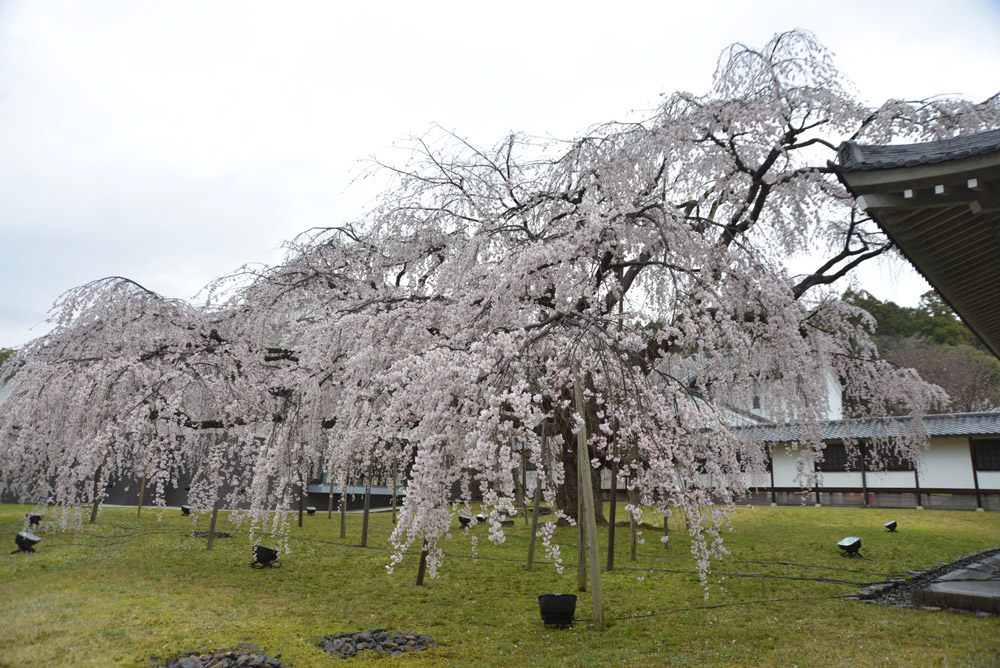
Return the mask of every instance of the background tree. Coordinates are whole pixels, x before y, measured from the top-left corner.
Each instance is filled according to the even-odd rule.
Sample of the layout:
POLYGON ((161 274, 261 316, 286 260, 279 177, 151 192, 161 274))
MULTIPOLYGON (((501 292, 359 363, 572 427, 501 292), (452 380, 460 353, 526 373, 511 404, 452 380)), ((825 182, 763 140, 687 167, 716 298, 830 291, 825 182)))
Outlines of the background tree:
POLYGON ((873 316, 875 322, 874 339, 882 356, 897 366, 913 368, 925 379, 943 388, 951 399, 951 403, 938 409, 959 412, 995 410, 1000 406, 1000 362, 988 352, 972 331, 964 325, 934 291, 925 293, 916 308, 901 307, 892 302, 879 300, 867 292, 848 290, 844 295, 845 300, 864 309, 873 316))

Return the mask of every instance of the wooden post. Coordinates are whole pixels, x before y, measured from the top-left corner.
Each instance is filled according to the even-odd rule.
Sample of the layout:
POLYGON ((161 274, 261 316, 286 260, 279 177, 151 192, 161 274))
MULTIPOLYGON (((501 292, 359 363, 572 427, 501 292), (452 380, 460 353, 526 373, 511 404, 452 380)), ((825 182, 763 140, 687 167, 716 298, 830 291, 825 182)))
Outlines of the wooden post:
POLYGON ((363 523, 362 530, 361 547, 367 547, 369 521, 371 486, 372 473, 373 471, 371 462, 369 462, 365 480, 364 503, 363 510, 363 523))
POLYGON ((423 586, 426 569, 426 563, 428 552, 428 546, 427 541, 425 538, 421 551, 418 569, 418 573, 416 583, 417 586, 423 586))
POLYGON ((522 509, 525 527, 528 524, 526 490, 527 472, 527 463, 526 448, 522 442, 521 453, 521 471, 522 509))
MULTIPOLYGON (((577 435, 578 447, 578 467, 581 471, 583 504, 586 519, 592 596, 594 627, 599 631, 604 631, 605 627, 598 551, 596 519, 593 492, 591 482, 586 425, 585 419, 577 435)), ((574 386, 577 411, 581 418, 585 418, 585 405, 579 372, 579 367, 577 362, 574 386)))
MULTIPOLYGON (((637 545, 638 523, 633 513, 629 513, 630 519, 630 561, 635 562, 637 561, 637 545)), ((630 505, 635 506, 637 501, 637 495, 634 489, 630 487, 628 491, 630 505)))
POLYGON ((616 515, 617 493, 617 463, 612 461, 610 470, 611 474, 609 520, 608 542, 607 553, 607 560, 606 571, 612 571, 614 567, 615 547, 615 531, 616 515))
MULTIPOLYGON (((668 514, 669 510, 666 506, 663 511, 663 536, 667 538, 669 533, 668 518, 668 514)), ((665 550, 668 546, 668 541, 661 541, 665 550)))
POLYGON ((300 529, 303 525, 303 513, 304 507, 305 489, 304 485, 300 482, 300 490, 298 506, 298 526, 300 529))
POLYGON ((392 521, 393 525, 397 525, 397 501, 398 479, 398 460, 394 460, 392 471, 392 521))
POLYGON ((331 467, 329 484, 328 513, 328 519, 332 519, 332 514, 334 503, 334 472, 331 467))
POLYGON ((866 472, 865 444, 861 443, 859 447, 860 454, 861 477, 862 481, 863 503, 864 507, 869 507, 868 490, 866 472))
POLYGON ((584 516, 585 510, 582 490, 583 486, 583 467, 578 452, 577 461, 577 498, 578 502, 577 513, 578 551, 577 560, 578 582, 578 592, 587 592, 587 572, 586 531, 584 521, 584 516))
POLYGON ((976 511, 982 511, 983 509, 982 498, 978 475, 978 466, 976 456, 974 441, 970 438, 968 440, 970 456, 972 467, 974 485, 975 489, 976 503, 977 504, 976 511))
MULTIPOLYGON (((532 570, 535 550, 537 531, 542 492, 541 487, 541 477, 536 477, 536 485, 533 496, 533 508, 527 564, 526 570, 532 570)), ((544 467, 546 461, 547 431, 547 421, 543 420, 542 427, 541 462, 544 467)))
POLYGON ((345 478, 341 486, 340 513, 340 538, 346 538, 346 501, 347 495, 346 491, 347 483, 345 478))
POLYGON ((146 484, 147 470, 144 466, 144 468, 141 480, 137 509, 137 519, 141 517, 141 512, 143 504, 144 492, 146 484))
POLYGON ((209 533, 207 545, 207 550, 212 550, 214 546, 214 541, 216 530, 217 520, 219 505, 219 497, 217 496, 214 503, 210 523, 209 533))

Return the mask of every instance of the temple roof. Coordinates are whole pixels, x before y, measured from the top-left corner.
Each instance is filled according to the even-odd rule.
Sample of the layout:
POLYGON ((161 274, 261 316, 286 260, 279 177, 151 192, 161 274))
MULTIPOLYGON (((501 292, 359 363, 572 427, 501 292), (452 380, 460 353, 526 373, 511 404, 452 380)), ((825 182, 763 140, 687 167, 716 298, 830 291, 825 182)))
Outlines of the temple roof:
POLYGON ((982 133, 910 145, 868 146, 846 141, 838 150, 838 162, 833 165, 842 181, 865 211, 875 220, 911 263, 996 356, 1000 358, 1000 129, 982 133))

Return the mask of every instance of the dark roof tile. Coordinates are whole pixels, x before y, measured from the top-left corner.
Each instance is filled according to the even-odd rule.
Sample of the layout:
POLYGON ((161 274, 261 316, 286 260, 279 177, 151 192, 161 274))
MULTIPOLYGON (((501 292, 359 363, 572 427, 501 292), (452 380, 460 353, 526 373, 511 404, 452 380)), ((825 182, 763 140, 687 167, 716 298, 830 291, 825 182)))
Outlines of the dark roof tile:
POLYGON ((937 163, 1000 151, 1000 128, 972 135, 959 136, 942 140, 903 145, 861 145, 854 141, 846 141, 838 148, 837 167, 842 171, 851 171, 887 169, 937 163))

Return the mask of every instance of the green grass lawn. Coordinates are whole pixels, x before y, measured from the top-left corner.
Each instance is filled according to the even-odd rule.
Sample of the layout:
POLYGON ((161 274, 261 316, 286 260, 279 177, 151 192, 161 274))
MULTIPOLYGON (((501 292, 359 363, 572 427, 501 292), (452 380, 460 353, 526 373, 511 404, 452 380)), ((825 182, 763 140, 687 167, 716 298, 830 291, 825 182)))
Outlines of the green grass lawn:
MULTIPOLYGON (((362 517, 350 514, 347 539, 340 539, 338 517, 306 516, 303 529, 294 525, 282 568, 252 570, 248 532, 221 517, 218 530, 235 533, 206 552, 206 539, 191 538, 192 522, 177 510, 145 510, 138 520, 134 508, 108 508, 79 532, 45 533, 36 554, 0 554, 0 667, 140 665, 153 654, 164 657, 198 647, 222 648, 248 641, 297 668, 338 665, 311 643, 326 634, 380 628, 430 634, 442 644, 429 651, 395 659, 354 658, 344 665, 483 666, 1000 666, 1000 619, 880 606, 839 599, 868 583, 1000 545, 1000 514, 907 510, 740 507, 725 542, 732 554, 714 567, 708 601, 699 583, 681 522, 664 550, 657 530, 647 529, 635 563, 628 559, 628 528, 618 528, 616 569, 603 575, 607 631, 599 634, 584 620, 565 631, 542 626, 535 597, 546 592, 576 592, 575 567, 558 574, 551 564, 526 572, 527 530, 519 518, 503 546, 490 545, 481 526, 475 559, 470 539, 457 528, 443 546, 448 557, 439 578, 414 586, 418 556, 410 554, 391 576, 386 571, 390 514, 373 514, 369 549, 358 548, 362 517), (863 538, 862 559, 841 558, 835 544, 849 534, 863 538), (892 518, 899 522, 899 533, 888 534, 881 525, 892 518)), ((0 535, 9 536, 9 550, 29 506, 0 505, 0 535)), ((561 528, 556 534, 566 563, 576 561, 575 530, 561 528)), ((576 616, 591 617, 591 597, 582 593, 576 616)), ((207 518, 199 519, 196 529, 207 530, 207 518)), ((601 531, 602 552, 608 535, 601 531)))

